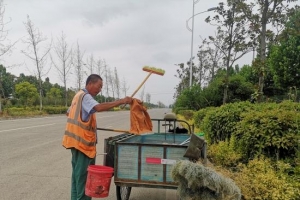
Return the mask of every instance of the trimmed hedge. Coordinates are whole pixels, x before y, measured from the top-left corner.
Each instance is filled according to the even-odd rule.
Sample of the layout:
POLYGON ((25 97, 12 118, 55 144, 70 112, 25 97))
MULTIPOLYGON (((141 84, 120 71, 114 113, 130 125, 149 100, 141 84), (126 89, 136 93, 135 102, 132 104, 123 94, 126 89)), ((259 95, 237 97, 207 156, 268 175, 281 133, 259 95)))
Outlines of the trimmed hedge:
POLYGON ((194 118, 195 126, 196 128, 200 128, 200 126, 203 120, 208 113, 208 112, 212 112, 217 108, 213 107, 207 107, 202 109, 201 109, 198 111, 194 113, 194 118))
POLYGON ((246 159, 253 158, 257 155, 265 155, 268 157, 274 157, 278 160, 281 158, 290 158, 295 156, 297 148, 299 144, 299 131, 300 113, 293 111, 287 110, 279 107, 273 110, 249 111, 248 113, 244 113, 240 122, 236 124, 236 129, 234 133, 238 140, 243 153, 246 159))
MULTIPOLYGON (((49 114, 65 114, 67 111, 69 107, 63 106, 43 106, 41 113, 39 110, 39 106, 33 106, 31 107, 25 107, 27 108, 21 107, 13 107, 5 108, 3 112, 3 116, 9 117, 9 116, 14 117, 23 116, 21 117, 28 116, 40 115, 49 114)), ((118 111, 123 110, 119 107, 115 107, 111 109, 109 110, 111 111, 118 111)), ((125 111, 129 109, 125 107, 125 111)))
POLYGON ((196 127, 200 127, 205 132, 205 136, 208 142, 208 158, 213 162, 215 166, 221 166, 220 171, 224 172, 235 181, 242 191, 243 199, 248 200, 260 199, 263 200, 282 200, 287 199, 296 200, 300 200, 300 117, 300 104, 288 101, 285 101, 278 104, 274 103, 268 103, 252 104, 248 102, 244 102, 229 104, 205 110, 205 108, 195 113, 194 118, 196 127))
POLYGON ((299 181, 291 179, 290 175, 285 172, 291 169, 290 165, 280 161, 273 163, 270 159, 264 158, 256 158, 249 161, 248 165, 242 164, 239 165, 238 168, 239 173, 234 173, 232 177, 238 186, 241 188, 243 196, 245 200, 300 200, 300 187, 299 181))
POLYGON ((69 107, 63 106, 45 106, 44 108, 43 106, 43 111, 44 111, 49 114, 65 114, 67 112, 68 108, 69 107))
POLYGON ((46 114, 46 113, 42 111, 41 113, 38 109, 37 109, 33 107, 20 108, 18 107, 12 107, 10 108, 6 108, 3 113, 3 116, 6 117, 17 117, 21 116, 19 117, 30 116, 41 115, 46 114))
POLYGON ((220 106, 222 107, 217 107, 209 112, 207 112, 207 114, 203 119, 201 123, 196 125, 197 126, 198 126, 206 133, 208 142, 212 144, 214 143, 218 143, 220 141, 230 140, 231 134, 235 132, 236 130, 236 125, 241 119, 241 114, 253 109, 254 105, 249 102, 241 102, 239 103, 231 103, 220 106))
POLYGON ((236 137, 237 145, 241 151, 244 159, 247 160, 253 158, 257 155, 264 155, 278 159, 282 159, 289 158, 294 159, 300 149, 299 143, 300 135, 299 127, 300 123, 300 107, 299 103, 285 101, 279 104, 273 103, 252 104, 248 102, 243 102, 224 105, 208 112, 200 123, 198 125, 199 120, 195 119, 195 124, 201 128, 205 132, 205 136, 209 144, 217 144, 221 141, 229 141, 233 133, 236 137))

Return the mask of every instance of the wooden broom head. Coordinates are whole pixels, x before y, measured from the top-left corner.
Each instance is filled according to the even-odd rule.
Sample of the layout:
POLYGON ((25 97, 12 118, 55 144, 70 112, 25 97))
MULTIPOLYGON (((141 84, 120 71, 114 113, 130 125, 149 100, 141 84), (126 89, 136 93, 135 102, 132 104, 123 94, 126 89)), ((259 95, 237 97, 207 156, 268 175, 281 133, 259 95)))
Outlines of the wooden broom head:
POLYGON ((153 67, 145 66, 143 68, 144 72, 145 71, 156 74, 163 76, 165 72, 165 70, 153 67))

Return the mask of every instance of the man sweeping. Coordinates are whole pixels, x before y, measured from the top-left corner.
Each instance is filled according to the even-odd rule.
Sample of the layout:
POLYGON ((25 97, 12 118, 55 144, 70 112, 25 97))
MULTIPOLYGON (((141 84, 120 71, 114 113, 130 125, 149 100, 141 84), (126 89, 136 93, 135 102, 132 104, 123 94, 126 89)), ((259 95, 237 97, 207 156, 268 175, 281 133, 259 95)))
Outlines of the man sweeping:
POLYGON ((97 137, 96 112, 106 111, 116 106, 124 104, 132 104, 132 97, 127 97, 113 102, 99 103, 93 98, 101 91, 103 84, 102 78, 96 74, 91 74, 87 79, 85 88, 79 91, 74 97, 71 105, 67 113, 68 118, 67 121, 65 133, 63 138, 62 145, 67 149, 71 149, 72 157, 71 164, 72 162, 71 200, 89 200, 92 198, 85 195, 85 187, 87 176, 87 169, 89 165, 94 165, 95 163, 97 137))

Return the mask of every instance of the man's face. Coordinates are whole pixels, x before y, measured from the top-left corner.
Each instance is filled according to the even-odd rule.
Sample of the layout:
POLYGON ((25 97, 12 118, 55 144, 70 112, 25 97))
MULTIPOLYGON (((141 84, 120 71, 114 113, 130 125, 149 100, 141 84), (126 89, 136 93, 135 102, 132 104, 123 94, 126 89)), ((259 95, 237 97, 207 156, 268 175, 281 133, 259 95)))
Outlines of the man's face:
POLYGON ((90 82, 88 85, 88 88, 87 89, 89 93, 93 96, 96 96, 102 89, 103 85, 103 81, 100 80, 100 78, 97 82, 93 83, 90 82))

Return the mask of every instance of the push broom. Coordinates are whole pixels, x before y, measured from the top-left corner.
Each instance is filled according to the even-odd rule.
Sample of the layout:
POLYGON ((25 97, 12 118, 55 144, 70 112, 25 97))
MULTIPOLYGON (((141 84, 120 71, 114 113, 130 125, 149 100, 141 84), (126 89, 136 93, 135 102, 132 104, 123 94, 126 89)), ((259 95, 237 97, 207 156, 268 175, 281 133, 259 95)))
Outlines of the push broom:
MULTIPOLYGON (((156 68, 154 67, 144 66, 143 69, 143 71, 149 72, 145 79, 143 81, 139 86, 134 92, 131 96, 132 98, 138 91, 151 75, 151 74, 155 74, 163 76, 165 72, 163 69, 156 68)), ((127 130, 112 129, 104 128, 97 128, 97 130, 112 131, 116 132, 120 132, 129 133, 129 131, 127 130)), ((121 107, 123 108, 127 105, 125 104, 121 107)))
MULTIPOLYGON (((145 66, 143 67, 143 71, 149 72, 148 74, 142 82, 138 87, 133 93, 131 96, 132 97, 136 94, 143 85, 152 74, 156 74, 162 76, 164 75, 165 71, 165 70, 153 67, 145 66)), ((123 108, 127 105, 126 104, 121 107, 122 108, 123 108)))
POLYGON ((135 95, 142 86, 147 80, 151 75, 151 74, 155 74, 163 76, 165 72, 163 69, 156 68, 154 67, 144 66, 143 69, 143 71, 149 72, 145 79, 143 81, 139 86, 134 92, 131 96, 132 98, 135 95))

